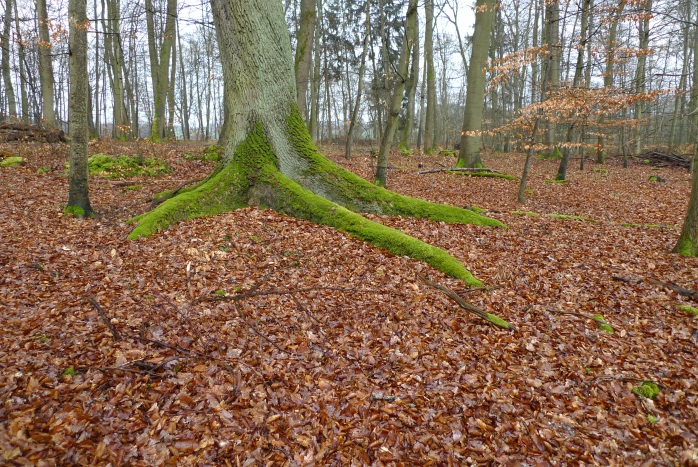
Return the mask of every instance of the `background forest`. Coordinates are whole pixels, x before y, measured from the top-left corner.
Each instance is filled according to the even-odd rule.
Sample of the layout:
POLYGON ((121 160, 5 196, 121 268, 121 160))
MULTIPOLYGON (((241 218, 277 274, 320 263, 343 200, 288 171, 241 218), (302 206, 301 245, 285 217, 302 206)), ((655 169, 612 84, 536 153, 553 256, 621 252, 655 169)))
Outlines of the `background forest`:
MULTIPOLYGON (((594 158, 603 158, 604 151, 638 155, 649 148, 685 152, 691 140, 696 97, 690 93, 695 73, 693 57, 697 42, 692 25, 698 9, 690 0, 550 2, 505 1, 498 4, 486 51, 486 86, 482 127, 485 148, 506 151, 523 148, 534 113, 546 123, 536 142, 542 151, 557 146, 592 150, 594 158), (540 91, 545 80, 550 81, 546 95, 540 91)), ((149 0, 142 2, 104 0, 88 2, 90 124, 93 136, 129 139, 140 137, 217 140, 223 126, 221 65, 208 2, 149 0)), ((359 104, 353 139, 379 141, 382 135, 404 32, 406 1, 371 0, 366 2, 290 0, 283 2, 293 46, 304 44, 296 59, 301 106, 314 139, 325 142, 345 140, 355 105, 359 104)), ((403 147, 434 148, 451 146, 460 141, 472 45, 473 4, 454 0, 427 0, 419 4, 418 34, 411 52, 397 138, 403 147)), ((67 2, 4 0, 2 63, 3 85, 0 94, 0 119, 14 118, 67 128, 68 106, 67 2)))

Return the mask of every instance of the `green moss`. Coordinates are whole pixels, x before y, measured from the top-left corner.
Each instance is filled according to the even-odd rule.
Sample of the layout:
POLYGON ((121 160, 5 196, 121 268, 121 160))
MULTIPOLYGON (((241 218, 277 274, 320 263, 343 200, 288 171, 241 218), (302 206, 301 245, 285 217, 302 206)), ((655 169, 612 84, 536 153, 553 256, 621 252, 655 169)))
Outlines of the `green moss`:
POLYGON ((138 190, 143 188, 143 185, 137 184, 139 185, 130 185, 123 188, 127 191, 131 191, 138 190))
POLYGON ((439 151, 439 155, 441 156, 452 157, 458 157, 459 153, 458 152, 453 150, 444 149, 439 151))
POLYGON ((501 222, 464 209, 446 205, 433 203, 395 193, 378 186, 331 162, 320 154, 311 139, 305 128, 305 124, 296 108, 288 118, 288 133, 298 154, 307 161, 307 169, 297 179, 299 184, 353 211, 371 213, 382 215, 395 215, 422 218, 449 223, 461 223, 485 226, 504 226, 501 222), (325 192, 326 186, 332 186, 331 192, 325 192))
POLYGON ((474 206, 466 206, 464 209, 472 211, 479 214, 483 214, 487 212, 489 210, 474 206))
POLYGON ((613 334, 614 330, 601 314, 596 314, 592 317, 598 324, 598 326, 599 330, 607 332, 613 334))
POLYGON ((624 222, 620 224, 622 225, 620 226, 627 227, 638 227, 641 225, 639 224, 631 223, 625 222, 624 222))
POLYGON ((569 180, 567 179, 546 179, 545 178, 544 183, 563 184, 569 184, 569 180))
POLYGON ((202 154, 202 158, 206 160, 214 162, 218 162, 222 160, 224 152, 224 147, 214 144, 209 146, 208 146, 203 150, 202 154))
POLYGON ((557 160, 562 159, 563 156, 558 147, 555 147, 553 151, 549 153, 542 153, 538 154, 537 158, 539 159, 546 160, 557 160))
POLYGON ((660 392, 659 388, 657 384, 651 381, 644 381, 639 385, 632 388, 632 393, 636 395, 642 399, 654 399, 658 396, 660 392))
POLYGON ((678 305, 678 308, 682 311, 687 312, 690 316, 694 317, 698 316, 698 308, 687 305, 678 305))
POLYGON ((169 169, 165 162, 152 158, 142 158, 123 155, 115 157, 103 154, 96 154, 88 158, 88 167, 91 176, 95 176, 107 178, 123 178, 141 176, 149 176, 153 177, 162 175, 168 173, 169 169))
POLYGON ((72 376, 76 375, 76 371, 71 367, 68 367, 63 371, 61 375, 64 376, 72 376))
POLYGON ((510 214, 520 215, 524 215, 528 217, 538 217, 541 215, 540 214, 535 212, 525 211, 513 210, 515 211, 510 211, 510 214))
POLYGON ((405 157, 409 157, 413 155, 412 154, 411 150, 404 145, 400 145, 400 146, 398 149, 398 151, 401 155, 405 157))
POLYGON ((221 296, 225 296, 226 295, 226 291, 223 289, 219 289, 219 290, 214 291, 215 295, 221 296))
POLYGON ((35 172, 38 174, 44 174, 50 172, 50 169, 45 167, 41 167, 35 172))
POLYGON ((656 424, 658 422, 658 418, 650 414, 647 417, 648 422, 652 425, 656 424))
POLYGON ((671 225, 651 224, 645 224, 646 229, 647 228, 662 229, 671 229, 674 227, 671 225))
POLYGON ((461 280, 468 285, 476 285, 481 284, 459 261, 443 250, 401 232, 368 219, 309 191, 304 189, 294 181, 289 179, 279 172, 275 171, 268 174, 270 178, 270 184, 264 195, 273 198, 278 210, 295 217, 304 218, 316 223, 330 226, 366 242, 400 256, 407 256, 423 261, 450 276, 461 280))
POLYGON ((24 160, 22 157, 12 156, 11 157, 7 157, 1 160, 0 163, 0 167, 3 167, 12 168, 21 166, 24 162, 24 160))
POLYGON ((72 215, 79 218, 84 217, 85 213, 84 209, 82 207, 75 205, 69 205, 64 208, 64 215, 72 215))
POLYGON ((593 171, 595 173, 603 174, 607 174, 608 172, 608 170, 603 168, 594 168, 593 171))
POLYGON ((511 324, 499 317, 490 313, 487 313, 487 320, 499 327, 503 328, 504 329, 512 329, 511 324))
POLYGON ((672 251, 686 257, 694 257, 698 256, 698 242, 693 241, 689 236, 685 235, 681 235, 676 245, 672 251))

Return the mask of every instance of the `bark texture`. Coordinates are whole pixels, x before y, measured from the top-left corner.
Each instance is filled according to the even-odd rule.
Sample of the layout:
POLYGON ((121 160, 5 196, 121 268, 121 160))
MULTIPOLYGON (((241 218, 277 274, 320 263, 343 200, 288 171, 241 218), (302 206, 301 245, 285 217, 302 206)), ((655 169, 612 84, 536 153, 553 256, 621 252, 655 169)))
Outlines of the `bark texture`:
POLYGON ((457 167, 481 167, 480 146, 482 123, 485 95, 485 81, 486 77, 484 69, 486 65, 495 11, 495 0, 478 0, 476 4, 476 15, 470 62, 467 75, 468 82, 461 139, 457 167))
POLYGON ((130 238, 146 236, 183 219, 217 214, 248 205, 265 206, 290 215, 333 227, 396 254, 409 256, 426 262, 450 275, 470 284, 479 283, 460 262, 444 251, 361 216, 358 212, 420 217, 453 223, 476 223, 482 225, 501 225, 498 221, 458 208, 430 203, 400 195, 376 186, 327 160, 317 150, 310 137, 297 106, 292 57, 281 5, 273 0, 212 0, 214 19, 218 34, 225 81, 231 84, 225 88, 229 113, 230 131, 224 161, 218 169, 198 185, 183 191, 137 219, 139 225, 132 231, 130 238))
POLYGON ((46 0, 37 0, 37 9, 39 36, 39 57, 40 79, 42 98, 42 115, 44 123, 50 127, 55 127, 54 98, 54 79, 51 55, 51 44, 48 27, 48 20, 46 0))
POLYGON ((70 134, 71 138, 70 149, 69 195, 65 212, 80 217, 90 217, 94 214, 90 204, 88 185, 88 158, 87 154, 88 134, 87 104, 88 100, 87 65, 87 31, 89 23, 86 17, 86 0, 69 0, 69 71, 70 77, 69 114, 70 134))

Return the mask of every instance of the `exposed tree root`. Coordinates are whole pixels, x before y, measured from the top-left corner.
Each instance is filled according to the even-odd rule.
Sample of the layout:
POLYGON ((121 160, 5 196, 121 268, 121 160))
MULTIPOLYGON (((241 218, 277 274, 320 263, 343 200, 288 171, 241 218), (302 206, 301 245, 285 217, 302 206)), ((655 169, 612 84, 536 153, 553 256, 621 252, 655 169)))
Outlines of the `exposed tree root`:
POLYGON ((463 280, 468 286, 482 285, 460 262, 445 251, 401 232, 365 218, 359 212, 417 217, 452 223, 472 223, 482 225, 503 226, 500 222, 461 208, 431 203, 401 195, 375 186, 322 157, 310 140, 304 127, 295 129, 303 121, 292 112, 286 132, 289 139, 273 144, 260 125, 252 125, 245 139, 237 145, 229 161, 196 186, 183 189, 151 211, 134 219, 138 224, 129 237, 133 239, 161 230, 178 221, 196 217, 218 214, 250 205, 271 208, 279 212, 335 228, 394 254, 424 261, 448 275, 463 280), (278 157, 279 147, 288 152, 278 157))
POLYGON ((501 328, 513 331, 516 330, 514 326, 506 321, 471 304, 447 287, 432 281, 418 273, 418 277, 426 284, 442 292, 457 303, 462 308, 473 313, 491 323, 501 328))

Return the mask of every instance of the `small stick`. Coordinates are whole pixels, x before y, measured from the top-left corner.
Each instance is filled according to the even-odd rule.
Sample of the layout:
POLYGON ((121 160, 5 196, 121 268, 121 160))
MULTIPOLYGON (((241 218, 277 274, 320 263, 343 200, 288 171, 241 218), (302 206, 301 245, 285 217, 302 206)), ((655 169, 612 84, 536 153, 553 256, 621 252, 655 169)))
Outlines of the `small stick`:
POLYGON ((88 300, 95 308, 105 324, 111 332, 113 336, 114 341, 120 341, 121 337, 119 333, 111 322, 107 316, 105 312, 96 301, 93 297, 88 297, 88 300))

